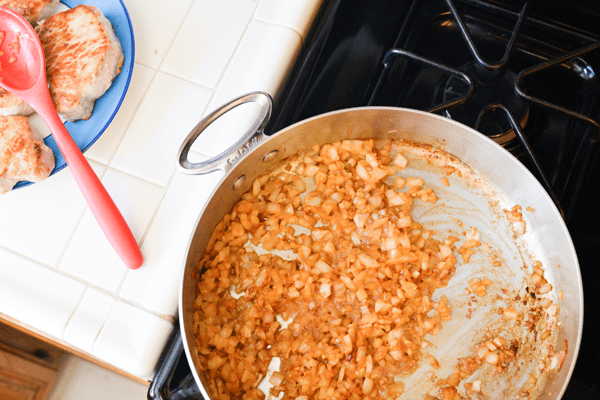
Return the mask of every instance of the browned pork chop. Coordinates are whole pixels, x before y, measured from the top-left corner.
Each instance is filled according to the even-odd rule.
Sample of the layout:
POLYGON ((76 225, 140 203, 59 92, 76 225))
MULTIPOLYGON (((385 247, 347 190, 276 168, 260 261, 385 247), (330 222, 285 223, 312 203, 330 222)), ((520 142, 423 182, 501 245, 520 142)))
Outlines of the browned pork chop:
POLYGON ((27 116, 33 113, 34 109, 28 104, 22 100, 17 96, 9 92, 2 88, 0 88, 0 116, 8 116, 12 115, 27 116))
POLYGON ((59 0, 0 0, 0 6, 2 6, 10 8, 22 15, 27 21, 34 25, 39 21, 49 17, 54 13, 59 0))
POLYGON ((41 181, 49 176, 54 167, 54 156, 52 150, 46 146, 39 135, 31 126, 27 117, 19 116, 0 117, 0 194, 10 191, 16 183, 23 180, 37 182, 41 181))
POLYGON ((95 100, 103 95, 120 72, 123 62, 123 54, 120 43, 110 23, 96 7, 81 5, 72 9, 58 13, 40 23, 38 31, 45 52, 48 82, 51 95, 57 110, 63 119, 70 121, 90 118, 95 100))

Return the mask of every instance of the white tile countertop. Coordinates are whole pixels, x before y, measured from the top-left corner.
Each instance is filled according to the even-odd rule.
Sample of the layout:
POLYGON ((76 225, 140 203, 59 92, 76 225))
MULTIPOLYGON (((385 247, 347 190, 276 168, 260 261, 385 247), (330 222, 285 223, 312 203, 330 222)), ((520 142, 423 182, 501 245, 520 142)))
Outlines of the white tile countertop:
MULTIPOLYGON (((322 0, 180 0, 166 4, 163 0, 123 0, 132 22, 135 38, 135 67, 126 97, 111 125, 85 155, 122 212, 141 248, 145 263, 137 270, 128 270, 111 248, 90 212, 68 168, 64 169, 43 182, 18 189, 0 197, 0 314, 141 379, 151 379, 158 359, 171 331, 176 316, 180 282, 187 243, 202 208, 221 178, 220 174, 188 176, 176 171, 176 157, 180 144, 202 116, 239 95, 260 89, 276 96, 302 46, 322 0)), ((197 158, 210 157, 234 142, 224 131, 199 141, 194 147, 197 158)))

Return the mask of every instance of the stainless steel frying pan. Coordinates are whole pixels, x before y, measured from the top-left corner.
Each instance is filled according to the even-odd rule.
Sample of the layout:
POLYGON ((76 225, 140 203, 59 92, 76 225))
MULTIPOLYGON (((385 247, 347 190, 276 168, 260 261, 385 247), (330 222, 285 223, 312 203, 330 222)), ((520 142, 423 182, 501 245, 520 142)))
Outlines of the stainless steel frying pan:
MULTIPOLYGON (((324 144, 346 139, 396 139, 408 144, 406 149, 417 160, 429 160, 410 172, 423 178, 443 200, 434 207, 417 207, 414 212, 418 221, 442 234, 456 231, 456 221, 476 227, 502 262, 503 268, 491 268, 483 257, 458 268, 448 287, 438 291, 451 299, 453 317, 431 341, 435 345, 429 352, 439 360, 442 367, 434 373, 440 378, 448 377, 456 365, 456 359, 472 354, 474 344, 490 329, 502 330, 503 322, 496 311, 510 300, 525 316, 538 305, 527 292, 533 261, 540 260, 553 290, 546 295, 555 303, 542 326, 526 327, 526 321, 509 332, 519 343, 518 360, 512 369, 496 376, 484 373, 479 377, 483 383, 482 393, 490 398, 526 398, 559 399, 565 390, 575 365, 581 339, 583 319, 583 292, 577 256, 563 219, 547 193, 533 176, 515 157, 484 135, 459 123, 436 115, 410 109, 383 107, 370 107, 341 110, 314 117, 295 124, 269 137, 262 132, 270 115, 271 100, 267 94, 255 92, 234 100, 202 120, 190 134, 180 149, 179 168, 184 174, 202 174, 220 170, 226 174, 201 213, 189 243, 180 296, 180 323, 186 354, 197 382, 205 397, 210 398, 201 366, 197 357, 193 327, 193 302, 196 297, 196 284, 194 274, 214 227, 246 191, 250 190, 255 178, 282 167, 288 157, 315 144, 324 144), (234 108, 248 102, 256 102, 260 107, 259 116, 247 134, 229 149, 213 159, 202 163, 191 163, 187 156, 195 139, 214 121, 234 108), (445 158, 465 167, 463 178, 452 180, 450 187, 440 184, 439 166, 431 165, 445 158), (464 295, 470 278, 489 277, 493 281, 487 301, 464 295), (526 234, 515 234, 502 211, 518 204, 525 208, 526 234), (542 340, 541 331, 551 329, 553 335, 542 340), (562 365, 556 354, 567 349, 562 365), (540 377, 535 383, 531 383, 530 373, 540 377)), ((437 389, 426 376, 430 368, 425 361, 422 367, 405 380, 408 389, 403 398, 421 398, 424 393, 436 394, 437 389)))

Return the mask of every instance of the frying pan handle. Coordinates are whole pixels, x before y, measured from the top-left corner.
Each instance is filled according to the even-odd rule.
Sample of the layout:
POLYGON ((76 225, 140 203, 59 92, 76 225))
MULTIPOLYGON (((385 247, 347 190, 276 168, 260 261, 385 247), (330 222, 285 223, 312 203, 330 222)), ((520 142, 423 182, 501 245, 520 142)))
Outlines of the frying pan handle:
POLYGON ((184 347, 179 323, 174 323, 174 329, 162 354, 158 364, 158 369, 149 387, 147 395, 147 400, 205 400, 198 387, 191 372, 187 373, 185 366, 181 373, 178 368, 180 364, 187 365, 187 361, 185 358, 184 347), (180 360, 183 355, 184 359, 180 360))
POLYGON ((187 174, 206 174, 220 170, 226 172, 249 150, 265 138, 263 131, 270 118, 273 104, 272 97, 267 93, 258 91, 246 94, 239 97, 222 106, 201 120, 188 135, 179 149, 178 158, 178 168, 180 172, 187 174), (250 102, 255 102, 259 104, 260 108, 259 114, 253 124, 245 134, 235 143, 226 150, 214 157, 208 160, 196 163, 190 162, 188 158, 189 151, 195 141, 205 129, 220 117, 231 110, 241 105, 250 102))

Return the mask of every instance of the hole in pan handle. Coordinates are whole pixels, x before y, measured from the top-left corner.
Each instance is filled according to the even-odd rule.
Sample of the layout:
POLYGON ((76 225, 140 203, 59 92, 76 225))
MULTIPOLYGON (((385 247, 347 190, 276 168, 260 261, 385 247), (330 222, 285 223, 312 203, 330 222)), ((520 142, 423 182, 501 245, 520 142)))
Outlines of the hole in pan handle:
POLYGON ((272 111, 273 101, 270 95, 264 92, 257 91, 245 94, 225 104, 211 113, 200 121, 187 136, 180 148, 178 154, 178 170, 183 173, 188 174, 206 174, 221 170, 226 173, 235 163, 239 159, 250 149, 260 142, 265 138, 263 131, 269 120, 272 111), (205 130, 215 121, 226 113, 239 106, 251 102, 255 102, 259 104, 260 108, 259 114, 253 124, 249 129, 240 139, 227 149, 218 155, 208 160, 196 163, 190 162, 188 158, 189 151, 195 141, 200 135, 205 130))

